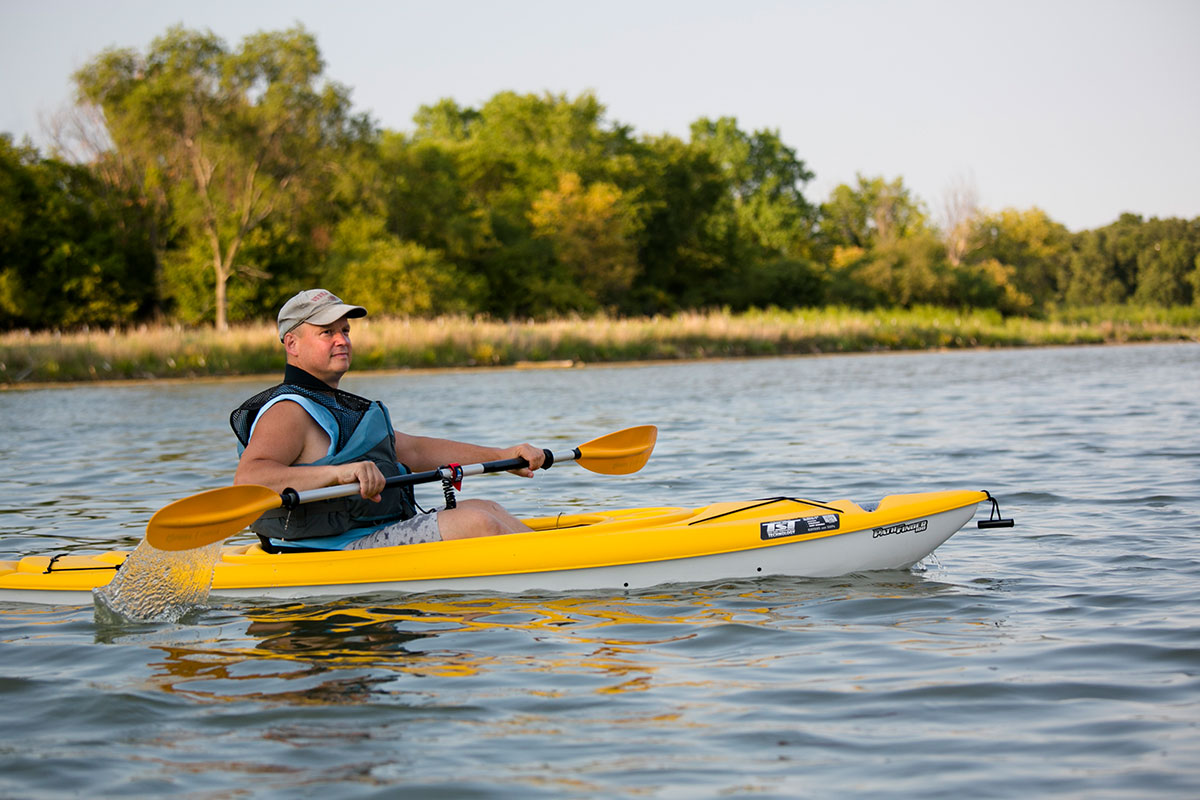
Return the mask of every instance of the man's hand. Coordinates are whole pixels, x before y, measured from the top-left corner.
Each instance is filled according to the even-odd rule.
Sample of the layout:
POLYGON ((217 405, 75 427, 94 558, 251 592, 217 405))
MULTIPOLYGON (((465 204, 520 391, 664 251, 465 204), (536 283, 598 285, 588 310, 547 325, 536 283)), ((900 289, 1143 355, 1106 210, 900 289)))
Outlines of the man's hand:
POLYGON ((517 470, 511 470, 512 474, 528 478, 533 477, 534 471, 540 467, 544 461, 545 455, 541 448, 537 448, 527 443, 523 443, 510 448, 504 452, 504 458, 511 458, 519 457, 524 459, 530 464, 528 468, 517 470))
POLYGON ((357 482, 360 488, 360 493, 363 498, 377 502, 381 502, 381 493, 385 486, 386 479, 375 463, 370 461, 362 461, 339 466, 335 477, 337 484, 347 484, 357 482))

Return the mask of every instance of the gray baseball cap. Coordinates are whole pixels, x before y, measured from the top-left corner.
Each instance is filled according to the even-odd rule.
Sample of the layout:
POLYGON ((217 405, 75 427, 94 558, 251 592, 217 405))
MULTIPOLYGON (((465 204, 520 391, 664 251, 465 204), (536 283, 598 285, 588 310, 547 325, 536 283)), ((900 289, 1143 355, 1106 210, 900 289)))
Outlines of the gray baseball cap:
POLYGON ((338 297, 324 289, 310 289, 299 293, 287 301, 280 310, 277 318, 279 338, 282 342, 285 335, 305 322, 317 325, 327 325, 344 317, 355 318, 367 316, 367 310, 360 306, 345 304, 338 297))

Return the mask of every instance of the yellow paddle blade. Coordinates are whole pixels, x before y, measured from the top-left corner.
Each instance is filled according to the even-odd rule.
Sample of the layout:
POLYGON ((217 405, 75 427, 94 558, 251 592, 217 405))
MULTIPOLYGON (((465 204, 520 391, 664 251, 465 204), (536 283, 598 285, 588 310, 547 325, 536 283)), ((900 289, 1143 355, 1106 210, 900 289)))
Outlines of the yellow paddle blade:
POLYGON ((639 471, 647 462, 653 450, 657 436, 657 427, 650 425, 629 428, 603 436, 579 446, 580 457, 576 460, 582 466, 591 471, 603 474, 628 474, 639 471))
POLYGON ((258 518, 265 511, 280 507, 283 503, 280 494, 264 486, 245 484, 209 490, 174 502, 162 508, 153 515, 147 526, 146 541, 158 550, 175 551, 201 547, 224 539, 236 533, 258 518))

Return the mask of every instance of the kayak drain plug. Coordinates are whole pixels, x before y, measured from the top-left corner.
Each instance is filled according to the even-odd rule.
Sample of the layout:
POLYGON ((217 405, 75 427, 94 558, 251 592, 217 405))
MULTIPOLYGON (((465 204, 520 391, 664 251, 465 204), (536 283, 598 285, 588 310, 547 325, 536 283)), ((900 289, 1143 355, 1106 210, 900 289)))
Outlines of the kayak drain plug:
POLYGON ((992 505, 991 513, 988 520, 980 520, 977 524, 979 529, 1015 527, 1015 519, 1002 517, 997 499, 984 489, 985 494, 992 505))

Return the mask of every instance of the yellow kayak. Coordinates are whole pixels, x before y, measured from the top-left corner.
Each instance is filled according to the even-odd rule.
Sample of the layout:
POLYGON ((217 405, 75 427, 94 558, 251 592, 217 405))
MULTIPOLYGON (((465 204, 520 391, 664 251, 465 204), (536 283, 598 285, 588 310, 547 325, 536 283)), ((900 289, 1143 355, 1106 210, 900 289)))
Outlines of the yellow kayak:
MULTIPOLYGON (((926 557, 972 519, 980 502, 995 500, 985 491, 959 490, 889 496, 868 509, 848 500, 824 502, 784 498, 719 503, 696 508, 654 507, 525 519, 534 530, 529 533, 354 551, 267 553, 256 543, 223 546, 213 574, 212 596, 283 599, 390 592, 475 591, 511 593, 635 589, 676 582, 707 582, 774 575, 825 577, 876 570, 907 569, 926 557)), ((92 602, 92 590, 109 583, 129 552, 115 551, 96 555, 28 556, 16 561, 0 561, 0 601, 76 604, 92 602)))

